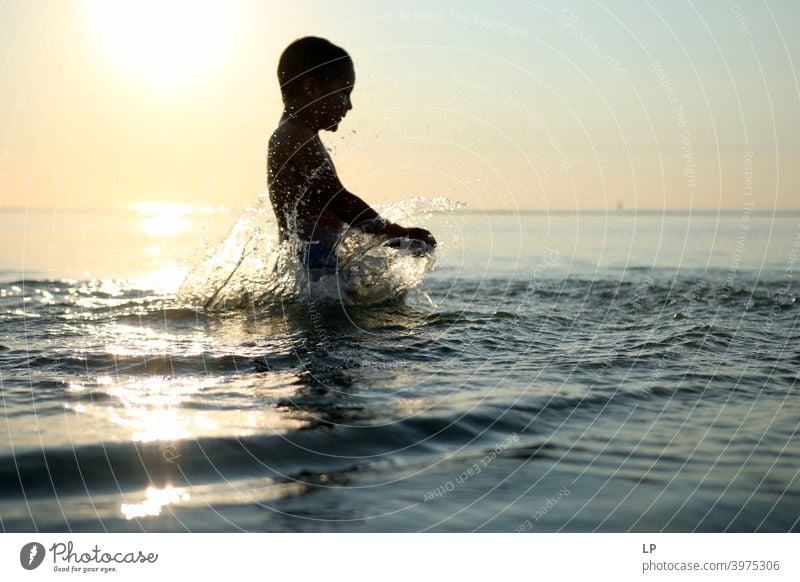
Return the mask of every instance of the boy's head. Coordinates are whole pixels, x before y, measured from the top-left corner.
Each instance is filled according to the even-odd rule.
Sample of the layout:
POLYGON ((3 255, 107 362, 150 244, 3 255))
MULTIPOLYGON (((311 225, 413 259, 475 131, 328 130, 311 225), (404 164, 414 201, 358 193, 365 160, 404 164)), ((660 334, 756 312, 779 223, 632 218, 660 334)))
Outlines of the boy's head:
POLYGON ((292 113, 301 111, 320 129, 335 130, 347 111, 352 108, 349 98, 355 79, 352 59, 346 51, 324 39, 316 37, 304 37, 293 42, 285 49, 280 58, 278 68, 278 75, 283 101, 287 111, 292 113))

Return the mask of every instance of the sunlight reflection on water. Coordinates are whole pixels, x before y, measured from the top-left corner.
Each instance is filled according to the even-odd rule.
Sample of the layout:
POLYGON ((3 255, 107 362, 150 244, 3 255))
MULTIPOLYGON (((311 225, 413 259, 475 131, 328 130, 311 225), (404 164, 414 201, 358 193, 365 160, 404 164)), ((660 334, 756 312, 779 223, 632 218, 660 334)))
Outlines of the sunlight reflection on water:
POLYGON ((162 489, 154 487, 149 487, 146 491, 146 497, 141 503, 126 504, 122 504, 120 508, 125 518, 129 520, 142 517, 153 516, 158 516, 164 507, 171 504, 175 505, 190 500, 191 496, 181 488, 176 488, 171 486, 167 486, 162 489))

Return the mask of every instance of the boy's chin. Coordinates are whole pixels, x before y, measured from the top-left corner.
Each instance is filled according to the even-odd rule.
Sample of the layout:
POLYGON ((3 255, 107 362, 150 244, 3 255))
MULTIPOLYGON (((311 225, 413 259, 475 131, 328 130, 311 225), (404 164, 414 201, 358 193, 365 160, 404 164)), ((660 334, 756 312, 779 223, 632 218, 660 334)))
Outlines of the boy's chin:
POLYGON ((343 117, 334 120, 333 121, 329 126, 322 128, 325 130, 333 132, 337 131, 339 127, 339 124, 343 121, 343 117))

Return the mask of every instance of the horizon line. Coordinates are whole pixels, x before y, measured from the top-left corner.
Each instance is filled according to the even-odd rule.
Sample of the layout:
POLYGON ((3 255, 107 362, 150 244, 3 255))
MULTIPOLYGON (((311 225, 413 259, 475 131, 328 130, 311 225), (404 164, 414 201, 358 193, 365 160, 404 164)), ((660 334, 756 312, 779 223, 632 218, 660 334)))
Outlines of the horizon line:
MULTIPOLYGON (((433 210, 434 214, 458 213, 469 214, 556 214, 571 215, 575 214, 658 215, 722 214, 726 215, 737 214, 764 215, 800 215, 800 208, 755 208, 751 207, 735 208, 676 208, 672 209, 656 208, 591 208, 579 209, 571 208, 482 208, 461 206, 451 210, 433 210)), ((56 206, 0 206, 0 214, 23 213, 41 214, 50 212, 55 213, 107 213, 111 212, 142 213, 137 209, 127 205, 114 206, 84 207, 56 206)), ((243 212, 246 207, 236 208, 216 206, 213 212, 204 212, 208 214, 243 212)), ((204 207, 197 206, 197 210, 201 212, 204 207)), ((195 207, 190 202, 186 206, 195 207)))

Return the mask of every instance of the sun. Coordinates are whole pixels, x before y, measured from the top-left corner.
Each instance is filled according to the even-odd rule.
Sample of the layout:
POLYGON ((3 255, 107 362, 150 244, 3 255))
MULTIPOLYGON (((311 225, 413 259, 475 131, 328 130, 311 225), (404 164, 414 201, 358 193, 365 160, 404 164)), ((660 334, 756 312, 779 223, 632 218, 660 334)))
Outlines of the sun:
POLYGON ((237 3, 209 0, 94 0, 89 4, 90 22, 101 42, 100 50, 112 58, 112 67, 120 65, 159 86, 172 87, 201 77, 222 64, 230 55, 231 45, 235 39, 237 26, 241 24, 237 11, 237 3))

